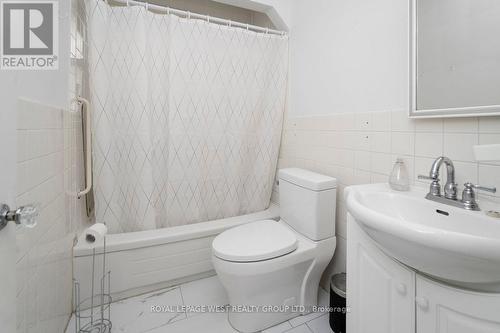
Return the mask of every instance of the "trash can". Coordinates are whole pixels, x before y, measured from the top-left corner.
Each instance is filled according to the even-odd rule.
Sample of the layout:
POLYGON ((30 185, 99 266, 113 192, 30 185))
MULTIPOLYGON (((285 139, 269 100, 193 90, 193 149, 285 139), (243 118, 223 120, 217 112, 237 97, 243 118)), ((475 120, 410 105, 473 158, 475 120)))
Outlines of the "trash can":
POLYGON ((340 273, 332 276, 330 286, 330 311, 329 320, 330 326, 334 333, 346 333, 346 273, 340 273))

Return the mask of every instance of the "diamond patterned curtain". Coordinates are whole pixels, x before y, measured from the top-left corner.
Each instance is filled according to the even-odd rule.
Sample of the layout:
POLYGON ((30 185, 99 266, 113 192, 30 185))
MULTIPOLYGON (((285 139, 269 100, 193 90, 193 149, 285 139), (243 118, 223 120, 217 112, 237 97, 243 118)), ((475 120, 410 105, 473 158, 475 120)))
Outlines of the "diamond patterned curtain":
POLYGON ((182 225, 251 213, 268 208, 278 156, 286 94, 288 66, 288 41, 286 37, 254 32, 171 15, 150 13, 142 7, 112 7, 100 0, 88 0, 88 34, 90 98, 93 110, 93 138, 96 214, 96 221, 105 221, 112 233, 128 232, 182 225))

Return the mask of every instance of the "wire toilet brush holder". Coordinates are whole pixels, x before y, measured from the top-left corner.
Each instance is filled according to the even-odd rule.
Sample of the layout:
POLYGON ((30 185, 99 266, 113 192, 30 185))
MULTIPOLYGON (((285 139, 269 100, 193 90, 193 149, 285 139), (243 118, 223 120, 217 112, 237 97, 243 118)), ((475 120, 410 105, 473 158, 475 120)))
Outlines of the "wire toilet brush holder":
POLYGON ((101 255, 96 253, 95 246, 92 250, 92 260, 90 288, 90 295, 82 299, 80 289, 81 286, 79 281, 73 279, 73 284, 75 324, 75 333, 110 333, 112 328, 111 315, 111 307, 112 299, 110 291, 110 286, 111 282, 110 278, 111 272, 106 269, 106 238, 105 236, 103 241, 102 262, 102 272, 97 272, 101 263, 96 263, 96 258, 101 255))

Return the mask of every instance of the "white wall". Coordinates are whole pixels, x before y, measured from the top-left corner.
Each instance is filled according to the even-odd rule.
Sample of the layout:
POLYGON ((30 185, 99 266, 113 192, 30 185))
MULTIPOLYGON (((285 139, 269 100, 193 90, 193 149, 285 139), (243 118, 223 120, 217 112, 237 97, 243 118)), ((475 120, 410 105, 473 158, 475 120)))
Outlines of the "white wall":
POLYGON ((267 14, 277 29, 282 30, 288 31, 292 23, 292 19, 291 12, 292 4, 297 0, 214 0, 214 1, 223 3, 260 12, 267 14))
POLYGON ((408 49, 408 1, 394 0, 382 0, 378 1, 366 0, 296 0, 291 3, 291 86, 290 115, 296 116, 321 115, 341 112, 406 110, 408 102, 408 49))

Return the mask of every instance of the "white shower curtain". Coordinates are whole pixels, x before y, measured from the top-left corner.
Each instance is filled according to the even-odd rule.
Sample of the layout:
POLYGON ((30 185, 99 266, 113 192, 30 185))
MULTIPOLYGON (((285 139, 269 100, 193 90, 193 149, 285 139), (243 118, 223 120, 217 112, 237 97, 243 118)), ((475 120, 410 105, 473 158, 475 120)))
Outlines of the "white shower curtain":
POLYGON ((288 37, 254 32, 171 15, 151 13, 142 7, 113 7, 100 0, 87 0, 89 76, 90 98, 93 108, 93 138, 96 214, 96 221, 106 222, 112 234, 182 225, 250 213, 264 209, 269 205, 278 156, 286 93, 288 65, 288 37))

